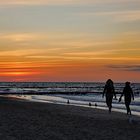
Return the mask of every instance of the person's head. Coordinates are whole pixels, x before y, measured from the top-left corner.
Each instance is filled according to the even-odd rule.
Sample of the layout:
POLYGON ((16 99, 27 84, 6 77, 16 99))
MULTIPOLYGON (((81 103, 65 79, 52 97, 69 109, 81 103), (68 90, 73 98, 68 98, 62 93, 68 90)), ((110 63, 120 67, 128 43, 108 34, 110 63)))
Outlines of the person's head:
POLYGON ((125 84, 127 87, 130 86, 130 82, 127 81, 125 84))
POLYGON ((110 79, 109 78, 106 82, 107 85, 113 85, 113 81, 110 79))

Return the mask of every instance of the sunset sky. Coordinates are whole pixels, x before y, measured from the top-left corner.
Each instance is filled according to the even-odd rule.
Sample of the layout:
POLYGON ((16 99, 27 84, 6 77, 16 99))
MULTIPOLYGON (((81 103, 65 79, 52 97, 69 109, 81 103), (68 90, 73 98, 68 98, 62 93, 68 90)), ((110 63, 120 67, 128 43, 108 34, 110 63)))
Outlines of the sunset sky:
POLYGON ((140 0, 0 0, 0 81, 90 81, 106 81, 109 77, 116 82, 125 81, 140 82, 140 0))

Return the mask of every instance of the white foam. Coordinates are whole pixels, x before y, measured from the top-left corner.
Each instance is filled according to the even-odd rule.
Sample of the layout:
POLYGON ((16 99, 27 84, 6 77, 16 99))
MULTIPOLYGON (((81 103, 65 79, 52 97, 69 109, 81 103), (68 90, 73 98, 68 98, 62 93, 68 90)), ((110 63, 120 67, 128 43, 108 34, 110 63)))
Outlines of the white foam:
MULTIPOLYGON (((97 102, 94 98, 94 100, 90 99, 92 100, 85 100, 86 97, 82 96, 83 97, 79 97, 77 96, 78 99, 76 101, 76 97, 72 96, 73 97, 66 95, 65 94, 63 98, 63 95, 52 96, 46 95, 33 95, 31 96, 29 97, 31 98, 27 98, 31 101, 40 102, 47 102, 56 104, 60 104, 67 105, 67 100, 69 100, 69 105, 80 106, 91 108, 95 108, 99 109, 108 110, 108 108, 106 106, 105 99, 102 99, 101 97, 101 102, 98 97, 97 102), (91 104, 91 106, 89 106, 89 101, 91 104), (96 107, 95 105, 96 103, 96 107)), ((120 112, 125 113, 126 113, 126 109, 124 103, 118 103, 118 101, 114 100, 113 102, 113 106, 112 111, 120 112)), ((135 105, 131 105, 132 114, 140 116, 140 107, 134 104, 135 105)))

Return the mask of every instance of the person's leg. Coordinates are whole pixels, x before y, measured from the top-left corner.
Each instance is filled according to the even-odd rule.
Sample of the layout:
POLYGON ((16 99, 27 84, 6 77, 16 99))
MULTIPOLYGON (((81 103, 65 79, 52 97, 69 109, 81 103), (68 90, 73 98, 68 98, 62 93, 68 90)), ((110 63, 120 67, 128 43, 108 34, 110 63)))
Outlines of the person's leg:
POLYGON ((106 103, 109 110, 110 113, 110 108, 108 98, 106 98, 106 103))
POLYGON ((107 96, 106 95, 106 103, 109 110, 110 113, 110 109, 109 100, 107 96))
POLYGON ((110 98, 109 105, 109 111, 111 114, 112 104, 112 100, 110 98))
POLYGON ((106 102, 109 109, 109 113, 111 113, 112 105, 112 98, 113 97, 109 96, 105 99, 107 99, 106 102))
POLYGON ((129 108, 129 103, 127 102, 124 104, 126 105, 127 113, 128 115, 130 113, 131 116, 130 106, 129 108))
POLYGON ((130 105, 130 101, 128 104, 128 109, 130 116, 131 114, 130 105))
POLYGON ((112 107, 110 105, 109 109, 109 113, 111 113, 111 109, 112 107))
POLYGON ((131 116, 131 111, 129 107, 129 112, 131 116))

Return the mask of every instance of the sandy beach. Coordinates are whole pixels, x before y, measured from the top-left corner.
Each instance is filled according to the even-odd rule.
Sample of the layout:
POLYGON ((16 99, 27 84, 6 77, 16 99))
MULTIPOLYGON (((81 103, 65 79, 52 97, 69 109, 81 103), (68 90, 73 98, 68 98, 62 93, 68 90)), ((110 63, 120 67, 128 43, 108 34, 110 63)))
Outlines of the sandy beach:
POLYGON ((29 102, 27 101, 0 97, 0 140, 127 140, 139 140, 140 136, 140 118, 136 116, 132 116, 132 120, 131 123, 129 118, 126 114, 115 112, 110 113, 112 114, 108 114, 108 111, 101 110, 81 107, 77 107, 68 105, 58 105, 46 103, 29 102))

